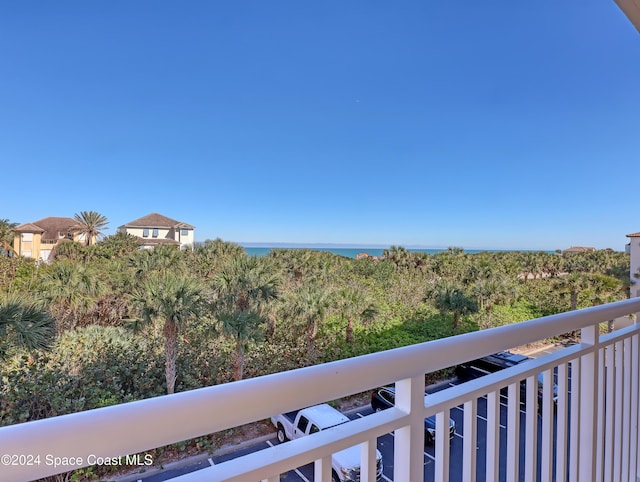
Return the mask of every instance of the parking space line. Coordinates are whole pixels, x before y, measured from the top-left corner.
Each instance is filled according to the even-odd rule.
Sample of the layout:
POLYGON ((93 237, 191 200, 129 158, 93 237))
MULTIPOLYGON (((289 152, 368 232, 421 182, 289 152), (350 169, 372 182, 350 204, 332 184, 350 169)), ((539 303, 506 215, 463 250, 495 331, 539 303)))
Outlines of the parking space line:
POLYGON ((305 482, 310 482, 309 479, 307 479, 297 468, 293 470, 295 471, 295 473, 305 482))
MULTIPOLYGON (((508 397, 502 394, 500 394, 500 400, 504 399, 508 401, 508 397)), ((504 404, 501 400, 500 405, 506 408, 509 406, 505 403, 504 404)), ((450 381, 448 385, 451 387, 458 386, 450 381)), ((487 399, 487 397, 486 395, 482 395, 484 396, 477 398, 480 399, 487 399)), ((461 410, 460 406, 458 406, 454 408, 458 408, 461 410)))
MULTIPOLYGON (((478 418, 486 422, 487 422, 487 419, 486 418, 479 415, 477 415, 477 419, 478 418)), ((506 430, 506 426, 500 424, 499 427, 506 430)))
MULTIPOLYGON (((426 458, 425 465, 429 465, 432 461, 435 462, 435 456, 432 455, 425 451, 424 450, 424 455, 426 458)), ((464 413, 464 409, 462 405, 451 407, 464 413)), ((463 435, 455 431, 453 434, 461 439, 464 439, 463 435)), ((387 482, 394 482, 383 474, 382 473, 382 478, 387 482)), ((486 418, 479 415, 477 415, 477 419, 478 418, 486 422, 487 420, 486 418)), ((363 418, 366 416, 360 413, 355 413, 359 418, 363 418)), ((499 425, 501 429, 505 429, 506 431, 506 426, 502 425, 499 425)), ((392 431, 389 435, 395 438, 395 434, 392 431)), ((501 406, 507 407, 507 404, 500 403, 501 406)), ((453 383, 449 383, 450 386, 455 386, 453 383)), ((505 397, 501 395, 501 398, 507 398, 505 397)), ((485 399, 486 397, 480 397, 485 399)))
MULTIPOLYGON (((297 468, 292 470, 305 482, 310 482, 309 478, 308 480, 297 468)), ((275 446, 273 444, 270 440, 269 440, 265 442, 271 447, 275 446)))
POLYGON ((208 463, 209 461, 210 466, 214 466, 215 465, 212 459, 213 458, 208 458, 208 463))
MULTIPOLYGON (((502 406, 506 408, 508 408, 508 405, 505 403, 503 403, 501 400, 500 404, 502 406)), ((487 400, 487 395, 483 395, 482 397, 478 397, 487 400)), ((500 394, 500 400, 503 398, 507 399, 508 398, 500 394)))

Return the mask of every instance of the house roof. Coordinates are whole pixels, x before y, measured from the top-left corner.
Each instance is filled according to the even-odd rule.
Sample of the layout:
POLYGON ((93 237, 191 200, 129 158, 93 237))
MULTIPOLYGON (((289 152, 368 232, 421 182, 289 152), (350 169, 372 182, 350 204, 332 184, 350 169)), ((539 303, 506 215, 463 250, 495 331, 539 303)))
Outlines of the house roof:
POLYGON ((14 231, 19 232, 40 232, 40 233, 44 232, 44 230, 36 225, 32 223, 27 223, 18 226, 14 228, 14 231))
POLYGON ((147 215, 123 225, 119 228, 138 228, 143 227, 151 228, 155 227, 162 228, 176 228, 195 229, 194 226, 170 218, 157 213, 152 213, 147 215))
POLYGON ((593 247, 573 246, 563 251, 566 252, 592 252, 597 250, 593 247))
POLYGON ((636 232, 636 233, 627 234, 626 236, 629 237, 640 237, 640 232, 636 232))
POLYGON ((19 232, 38 232, 42 233, 42 238, 48 240, 55 240, 59 239, 59 233, 67 233, 72 232, 77 228, 81 226, 81 224, 72 218, 64 217, 48 217, 34 222, 21 225, 15 228, 14 231, 19 232))

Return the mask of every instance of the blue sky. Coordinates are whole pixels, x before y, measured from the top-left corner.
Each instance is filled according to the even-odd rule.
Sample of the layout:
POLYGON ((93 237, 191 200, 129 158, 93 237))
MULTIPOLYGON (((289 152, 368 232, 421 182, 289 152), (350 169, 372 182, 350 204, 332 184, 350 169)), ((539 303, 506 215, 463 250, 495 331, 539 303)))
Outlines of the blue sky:
POLYGON ((515 2, 333 1, 104 1, 19 2, 0 0, 0 217, 21 223, 88 210, 99 211, 110 220, 108 235, 125 223, 154 211, 196 226, 196 239, 219 238, 237 242, 279 242, 510 249, 564 249, 575 244, 622 250, 628 233, 640 231, 640 220, 632 203, 640 186, 640 35, 611 0, 515 2))

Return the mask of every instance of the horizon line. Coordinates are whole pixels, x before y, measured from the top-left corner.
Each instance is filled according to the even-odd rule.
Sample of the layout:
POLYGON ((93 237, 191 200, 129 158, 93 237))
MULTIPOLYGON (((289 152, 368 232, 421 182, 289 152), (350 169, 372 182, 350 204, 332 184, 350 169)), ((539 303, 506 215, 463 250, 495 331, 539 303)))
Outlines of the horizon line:
POLYGON ((370 244, 348 243, 314 243, 310 242, 306 243, 300 242, 237 242, 241 247, 264 248, 324 248, 347 249, 388 249, 392 246, 402 247, 408 249, 433 250, 446 250, 450 248, 459 248, 464 250, 485 251, 557 251, 554 249, 547 249, 539 248, 534 249, 522 248, 489 248, 465 247, 452 245, 448 246, 431 246, 416 244, 384 244, 376 243, 370 244))

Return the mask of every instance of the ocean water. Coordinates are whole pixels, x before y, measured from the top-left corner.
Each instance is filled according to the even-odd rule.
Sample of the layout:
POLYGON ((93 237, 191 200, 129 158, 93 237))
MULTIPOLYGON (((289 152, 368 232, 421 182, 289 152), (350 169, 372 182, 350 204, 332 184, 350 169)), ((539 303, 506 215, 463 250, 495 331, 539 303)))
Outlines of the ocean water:
MULTIPOLYGON (((265 256, 273 249, 305 249, 329 252, 338 255, 350 258, 355 258, 359 254, 364 253, 370 256, 375 256, 380 257, 385 249, 369 248, 367 247, 359 248, 321 247, 298 247, 294 248, 288 247, 252 247, 243 246, 248 255, 253 256, 265 256)), ((408 249, 408 251, 415 252, 421 252, 430 254, 434 254, 439 252, 446 251, 445 249, 428 249, 408 249)), ((484 250, 466 250, 463 252, 471 254, 481 252, 484 250)))

